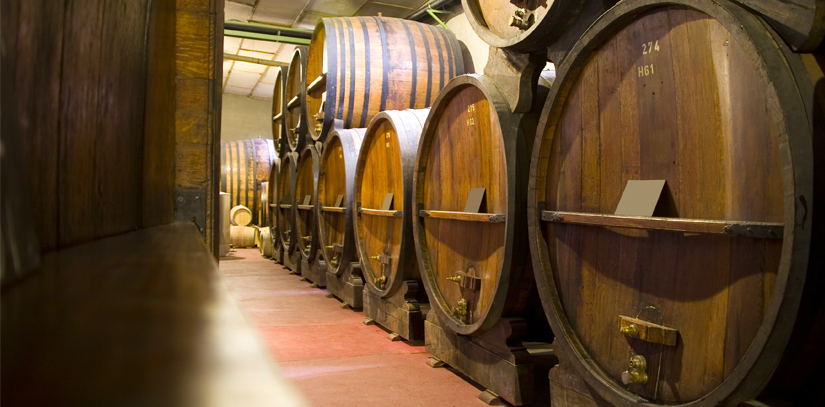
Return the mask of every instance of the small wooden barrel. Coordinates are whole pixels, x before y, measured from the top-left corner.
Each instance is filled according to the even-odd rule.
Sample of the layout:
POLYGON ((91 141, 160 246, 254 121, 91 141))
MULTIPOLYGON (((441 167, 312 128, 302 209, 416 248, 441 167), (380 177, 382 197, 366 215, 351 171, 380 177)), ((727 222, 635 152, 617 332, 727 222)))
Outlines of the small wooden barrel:
POLYGON ((259 248, 261 252, 262 256, 269 258, 273 256, 273 242, 270 227, 261 227, 259 231, 259 242, 260 240, 259 248))
POLYGON ((391 111, 382 112, 375 116, 365 134, 357 164, 355 183, 355 201, 359 207, 354 222, 355 235, 359 251, 364 282, 368 290, 382 297, 388 296, 395 292, 404 280, 420 280, 419 269, 415 253, 412 226, 412 180, 415 167, 415 158, 422 129, 430 109, 391 111), (389 200, 388 193, 393 195, 386 209, 382 209, 385 201, 389 200))
POLYGON ((297 152, 302 151, 305 144, 307 131, 307 114, 305 74, 307 63, 308 48, 304 46, 298 46, 294 50, 286 78, 285 101, 285 127, 286 137, 290 151, 297 152))
POLYGON ((230 244, 231 240, 230 235, 230 228, 231 224, 230 219, 230 205, 231 199, 228 193, 221 192, 219 193, 220 223, 220 237, 219 256, 224 256, 228 254, 230 250, 230 244))
POLYGON ((277 227, 280 237, 278 240, 282 245, 285 254, 291 253, 295 245, 296 240, 295 235, 295 186, 297 174, 298 158, 298 153, 292 152, 288 152, 281 160, 277 188, 277 227))
POLYGON ((276 157, 273 140, 249 139, 231 142, 221 143, 221 191, 230 194, 232 207, 242 205, 250 209, 253 215, 252 223, 258 223, 257 215, 260 207, 261 182, 268 180, 272 163, 276 157))
POLYGON ((271 231, 273 242, 274 250, 278 249, 280 242, 280 236, 278 222, 278 216, 279 212, 278 205, 279 200, 278 193, 278 183, 280 180, 280 159, 277 159, 273 164, 270 175, 269 181, 267 187, 268 193, 268 197, 271 197, 269 204, 268 221, 268 225, 271 231))
POLYGON ((464 73, 463 58, 459 43, 451 32, 440 27, 395 18, 359 16, 355 17, 325 18, 319 21, 313 34, 306 74, 309 132, 313 140, 323 141, 332 128, 334 119, 342 120, 343 128, 365 128, 375 114, 385 110, 419 109, 429 107, 438 93, 452 77, 464 73))
POLYGON ((245 226, 237 226, 233 225, 230 229, 230 239, 231 243, 234 248, 247 248, 254 247, 258 232, 257 228, 245 226))
POLYGON ((552 0, 541 2, 498 0, 462 0, 463 8, 470 24, 478 36, 487 43, 498 48, 506 48, 522 52, 537 52, 544 51, 570 29, 579 19, 591 21, 616 1, 588 0, 552 0))
POLYGON ((242 205, 239 205, 232 208, 230 212, 229 218, 232 225, 241 226, 246 226, 250 224, 253 217, 251 211, 246 207, 242 205))
POLYGON ((821 250, 822 230, 814 221, 823 201, 812 202, 815 177, 822 176, 822 165, 814 166, 815 140, 822 138, 822 123, 825 95, 815 93, 811 78, 822 84, 822 64, 811 56, 792 54, 760 19, 742 7, 723 1, 668 1, 628 0, 619 3, 588 29, 564 61, 544 109, 531 166, 528 211, 530 241, 539 292, 560 348, 566 350, 563 362, 611 404, 623 407, 659 404, 698 407, 738 404, 761 395, 799 405, 813 405, 822 400, 818 374, 823 358, 821 339, 825 321, 822 291, 823 272, 809 267, 811 249, 821 250))
POLYGON ((497 324, 502 317, 521 315, 533 286, 532 270, 528 258, 525 203, 529 157, 529 150, 521 115, 512 114, 500 90, 489 77, 478 75, 464 75, 451 80, 435 101, 424 128, 418 148, 413 185, 414 189, 414 236, 420 271, 432 308, 446 327, 456 333, 465 335, 480 334, 497 324))
POLYGON ((285 116, 287 99, 286 98, 286 79, 287 67, 271 67, 275 72, 275 81, 271 108, 272 120, 272 137, 276 154, 280 157, 284 152, 288 144, 286 137, 286 123, 285 116))
POLYGON ((329 272, 340 275, 350 263, 359 262, 352 229, 353 225, 353 207, 355 169, 362 140, 366 129, 339 129, 332 132, 325 145, 321 160, 321 170, 318 182, 318 201, 316 217, 319 221, 319 238, 329 272))
POLYGON ((297 246, 300 250, 303 259, 309 262, 313 262, 320 247, 320 241, 318 235, 318 226, 315 216, 315 204, 318 199, 318 180, 320 169, 320 155, 314 144, 308 144, 301 153, 298 166, 295 187, 296 207, 295 214, 295 226, 297 246))

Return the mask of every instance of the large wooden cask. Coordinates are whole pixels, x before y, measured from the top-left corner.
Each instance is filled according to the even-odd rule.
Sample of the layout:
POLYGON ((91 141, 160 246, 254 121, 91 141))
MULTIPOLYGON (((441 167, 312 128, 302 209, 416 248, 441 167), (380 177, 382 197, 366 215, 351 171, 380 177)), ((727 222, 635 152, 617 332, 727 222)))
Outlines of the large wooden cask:
POLYGON ((821 175, 822 164, 813 162, 815 150, 821 152, 823 101, 821 59, 795 54, 757 16, 729 2, 627 0, 616 5, 589 28, 565 60, 543 111, 531 166, 528 225, 539 294, 563 355, 559 359, 600 396, 617 407, 657 404, 688 406, 732 406, 761 395, 808 406, 822 402, 820 386, 814 379, 822 360, 823 307, 821 262, 809 252, 822 243, 822 231, 814 221, 823 201, 814 195, 814 178, 821 175), (815 95, 812 79, 821 87, 815 95))
POLYGON ((285 129, 289 150, 294 152, 298 152, 302 151, 305 144, 307 131, 307 114, 305 72, 307 64, 308 48, 304 46, 297 46, 294 51, 286 76, 285 93, 285 129))
POLYGON ((268 195, 270 203, 269 202, 268 224, 272 234, 274 250, 277 251, 280 247, 280 236, 278 218, 280 211, 277 204, 280 202, 278 193, 279 193, 278 183, 280 182, 280 159, 278 159, 273 163, 268 184, 268 195))
POLYGON ((273 97, 271 103, 272 125, 272 137, 276 154, 280 157, 288 148, 288 142, 286 136, 286 123, 285 116, 287 100, 286 91, 286 79, 288 67, 269 67, 275 70, 275 82, 273 92, 273 97))
POLYGON ((259 230, 259 249, 263 257, 272 257, 273 253, 273 241, 271 231, 271 229, 267 227, 260 227, 259 230))
POLYGON ((452 77, 464 73, 463 58, 459 43, 451 32, 440 27, 395 18, 361 16, 320 19, 313 34, 306 74, 309 132, 313 140, 323 141, 332 128, 334 119, 341 120, 343 128, 366 128, 372 117, 381 111, 425 108, 430 106, 438 93, 452 77))
POLYGON ((817 0, 798 0, 791 2, 783 0, 734 0, 737 2, 764 16, 774 29, 798 52, 813 52, 818 49, 822 52, 821 46, 825 37, 825 2, 817 0))
POLYGON ((364 138, 356 171, 354 200, 359 206, 354 221, 355 235, 361 257, 361 267, 367 289, 381 297, 386 297, 396 291, 404 280, 421 280, 415 252, 412 227, 413 177, 415 170, 415 158, 422 129, 430 109, 411 110, 382 112, 375 116, 364 138))
POLYGON ((294 191, 296 203, 295 220, 296 239, 297 248, 300 252, 303 261, 313 263, 320 249, 317 220, 315 216, 315 205, 318 200, 318 180, 320 169, 320 154, 314 144, 307 144, 300 156, 297 171, 294 191))
POLYGON ((294 211, 295 203, 295 194, 294 189, 296 181, 298 161, 298 154, 294 152, 288 152, 281 160, 277 189, 278 203, 277 225, 280 236, 280 240, 285 256, 292 253, 296 245, 295 230, 295 215, 294 211))
POLYGON ((316 216, 319 224, 319 242, 325 258, 328 272, 338 275, 353 263, 359 262, 353 231, 354 194, 355 171, 361 144, 366 129, 339 129, 333 131, 325 144, 321 159, 317 196, 318 200, 316 216))
POLYGON ((250 209, 253 215, 252 224, 258 223, 257 215, 260 207, 261 183, 268 180, 272 164, 276 157, 273 140, 257 139, 243 140, 221 143, 221 191, 230 194, 232 207, 243 205, 250 209))
POLYGON ((487 43, 495 47, 511 49, 520 52, 544 52, 551 45, 569 32, 576 32, 579 25, 585 28, 597 17, 614 3, 614 0, 551 0, 542 2, 499 0, 462 0, 463 8, 470 24, 478 36, 487 43))
POLYGON ((481 333, 496 324, 502 316, 518 314, 526 304, 524 300, 533 285, 532 273, 526 241, 526 193, 529 152, 528 141, 521 125, 520 115, 512 114, 497 86, 487 76, 465 75, 452 80, 439 95, 424 127, 418 149, 414 182, 414 227, 415 245, 422 277, 433 308, 445 325, 458 334, 469 335, 481 333))

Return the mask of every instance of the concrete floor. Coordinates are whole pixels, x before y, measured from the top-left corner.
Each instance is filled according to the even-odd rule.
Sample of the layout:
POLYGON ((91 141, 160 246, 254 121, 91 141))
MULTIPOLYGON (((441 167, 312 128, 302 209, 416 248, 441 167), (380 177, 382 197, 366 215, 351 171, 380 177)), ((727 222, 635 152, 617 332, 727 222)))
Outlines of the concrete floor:
POLYGON ((426 362, 430 355, 426 352, 422 343, 392 342, 387 339, 388 332, 377 326, 363 326, 363 313, 340 308, 337 299, 325 297, 326 290, 314 289, 284 268, 271 260, 263 258, 257 249, 241 249, 231 255, 220 259, 220 267, 230 290, 261 334, 285 377, 294 383, 311 405, 329 407, 340 406, 445 407, 483 407, 487 405, 477 398, 483 388, 450 369, 429 367, 426 362))

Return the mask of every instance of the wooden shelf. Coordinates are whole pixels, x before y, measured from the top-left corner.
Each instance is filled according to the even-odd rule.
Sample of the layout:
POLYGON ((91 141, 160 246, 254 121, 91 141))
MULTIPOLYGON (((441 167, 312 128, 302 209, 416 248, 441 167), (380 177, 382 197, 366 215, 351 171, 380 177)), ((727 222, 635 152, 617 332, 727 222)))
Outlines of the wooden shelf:
POLYGON ((429 217, 433 218, 454 220, 493 223, 501 223, 506 221, 506 215, 502 214, 482 213, 476 213, 452 211, 420 210, 419 212, 419 216, 424 217, 429 217))
POLYGON ((323 212, 328 212, 343 213, 346 211, 346 207, 323 207, 323 212))
POLYGON ((228 290, 214 257, 209 253, 197 228, 190 222, 178 222, 104 239, 45 255, 39 269, 15 284, 5 287, 2 296, 3 404, 16 405, 149 405, 156 406, 208 404, 216 406, 236 406, 241 399, 244 406, 293 406, 302 404, 292 385, 273 371, 268 351, 228 290), (49 389, 43 393, 31 389, 49 389))
POLYGON ((300 210, 314 210, 314 205, 297 205, 297 208, 300 210))
POLYGON ((619 227, 692 233, 713 234, 741 237, 767 238, 782 239, 784 232, 784 225, 780 223, 693 219, 656 217, 631 216, 557 211, 542 211, 542 221, 550 222, 598 226, 619 227))
POLYGON ((275 208, 279 206, 279 205, 274 203, 270 203, 269 205, 271 208, 275 208))
POLYGON ((297 107, 301 105, 300 95, 297 95, 291 99, 288 103, 287 105, 287 109, 291 109, 297 107))
POLYGON ((313 92, 319 88, 323 88, 325 86, 326 82, 326 78, 327 74, 323 73, 310 83, 307 87, 307 92, 313 92))
POLYGON ((369 215, 389 217, 403 217, 403 211, 381 210, 375 209, 361 208, 359 210, 359 214, 364 214, 369 215))
POLYGON ((292 205, 290 204, 280 204, 280 208, 283 209, 291 209, 292 207, 292 205))
POLYGON ((281 120, 283 117, 283 113, 278 113, 277 115, 273 116, 273 119, 271 120, 276 121, 281 120))

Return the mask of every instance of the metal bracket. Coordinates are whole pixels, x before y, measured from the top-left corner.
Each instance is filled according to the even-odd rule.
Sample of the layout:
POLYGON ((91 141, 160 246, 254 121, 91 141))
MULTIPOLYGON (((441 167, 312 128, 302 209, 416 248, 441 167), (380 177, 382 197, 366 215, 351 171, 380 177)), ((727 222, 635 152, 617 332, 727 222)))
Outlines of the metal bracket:
POLYGON ((206 191, 201 189, 177 188, 174 191, 175 200, 174 201, 174 217, 175 221, 190 222, 194 223, 201 235, 205 238, 206 215, 206 191))

